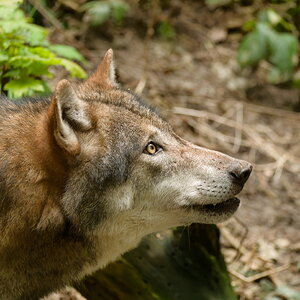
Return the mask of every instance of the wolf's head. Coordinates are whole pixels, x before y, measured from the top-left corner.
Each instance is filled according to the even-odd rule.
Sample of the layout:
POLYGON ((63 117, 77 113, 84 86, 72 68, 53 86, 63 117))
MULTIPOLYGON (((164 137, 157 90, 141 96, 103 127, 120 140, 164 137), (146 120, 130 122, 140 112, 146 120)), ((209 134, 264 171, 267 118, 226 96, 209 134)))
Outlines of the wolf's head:
POLYGON ((114 79, 113 54, 109 49, 95 73, 82 84, 74 87, 66 80, 59 82, 53 97, 49 112, 54 118, 54 134, 56 141, 63 153, 68 166, 68 173, 64 196, 61 205, 73 225, 83 230, 93 230, 109 220, 126 220, 126 226, 146 226, 149 232, 165 229, 172 226, 189 224, 194 222, 207 223, 214 223, 226 220, 237 210, 240 202, 235 196, 241 191, 251 172, 252 168, 248 162, 236 159, 218 152, 199 147, 177 136, 172 130, 169 124, 150 108, 141 103, 137 96, 126 90, 121 89, 114 79))

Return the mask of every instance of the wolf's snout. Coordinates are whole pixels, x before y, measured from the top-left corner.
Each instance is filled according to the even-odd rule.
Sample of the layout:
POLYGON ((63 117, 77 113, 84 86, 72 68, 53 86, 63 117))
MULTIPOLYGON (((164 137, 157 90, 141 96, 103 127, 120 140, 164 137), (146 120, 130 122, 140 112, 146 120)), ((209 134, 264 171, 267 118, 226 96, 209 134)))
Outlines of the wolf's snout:
POLYGON ((228 170, 229 174, 234 181, 239 184, 242 185, 246 182, 250 175, 252 171, 252 166, 250 163, 246 162, 239 162, 231 165, 228 170))

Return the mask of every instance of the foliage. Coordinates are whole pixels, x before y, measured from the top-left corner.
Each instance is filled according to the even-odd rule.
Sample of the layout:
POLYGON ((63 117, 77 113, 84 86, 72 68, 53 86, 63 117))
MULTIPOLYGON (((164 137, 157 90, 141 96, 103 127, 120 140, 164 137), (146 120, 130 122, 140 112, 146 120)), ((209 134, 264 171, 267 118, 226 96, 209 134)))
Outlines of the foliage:
POLYGON ((89 22, 93 26, 98 26, 106 22, 112 16, 113 21, 120 25, 123 19, 126 12, 128 11, 129 7, 124 1, 116 0, 112 1, 91 1, 82 6, 82 10, 85 12, 85 17, 89 22))
MULTIPOLYGON (((80 7, 79 11, 84 12, 84 18, 90 25, 95 26, 99 26, 104 24, 111 18, 116 25, 121 25, 129 9, 129 5, 125 1, 119 0, 114 0, 102 1, 96 0, 98 1, 88 1, 80 7)), ((140 1, 136 7, 139 7, 142 11, 138 12, 146 15, 145 19, 145 26, 147 26, 147 19, 155 19, 155 24, 153 24, 155 34, 163 39, 172 39, 176 36, 176 32, 169 19, 164 17, 159 16, 159 11, 163 10, 163 7, 168 7, 169 3, 169 0, 161 0, 157 2, 152 0, 143 0, 145 1, 140 1)))
POLYGON ((161 38, 167 39, 171 39, 175 37, 176 35, 176 33, 173 27, 169 21, 161 21, 159 24, 158 29, 158 33, 161 38))
POLYGON ((292 32, 294 28, 293 24, 289 23, 276 13, 274 10, 269 9, 261 12, 260 13, 256 22, 249 22, 244 25, 245 28, 253 28, 250 33, 248 33, 242 41, 238 51, 238 55, 237 60, 242 67, 255 66, 262 60, 268 61, 272 66, 268 74, 268 81, 272 83, 279 83, 291 80, 293 76, 295 68, 298 63, 299 42, 292 32), (284 30, 287 32, 279 32, 279 28, 284 30))
POLYGON ((46 38, 48 33, 46 29, 40 26, 31 23, 30 19, 26 17, 24 13, 20 8, 23 0, 1 0, 0 4, 0 90, 6 91, 9 97, 19 98, 25 95, 32 95, 36 93, 44 93, 49 91, 47 84, 42 78, 45 77, 51 78, 52 74, 49 71, 49 67, 56 65, 64 66, 70 73, 74 77, 84 78, 86 75, 85 71, 78 65, 68 59, 75 59, 79 61, 83 61, 83 57, 72 47, 60 45, 50 45, 46 38))
POLYGON ((233 1, 231 0, 205 0, 206 5, 207 5, 212 8, 225 5, 229 4, 233 1))

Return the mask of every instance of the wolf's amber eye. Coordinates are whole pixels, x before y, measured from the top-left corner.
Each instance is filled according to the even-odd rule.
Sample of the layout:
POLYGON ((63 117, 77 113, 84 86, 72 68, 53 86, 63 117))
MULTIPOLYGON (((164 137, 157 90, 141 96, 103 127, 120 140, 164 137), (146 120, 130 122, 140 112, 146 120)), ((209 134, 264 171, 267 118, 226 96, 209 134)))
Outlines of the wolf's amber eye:
POLYGON ((158 147, 153 143, 151 142, 146 146, 145 151, 147 154, 153 155, 159 150, 158 147))

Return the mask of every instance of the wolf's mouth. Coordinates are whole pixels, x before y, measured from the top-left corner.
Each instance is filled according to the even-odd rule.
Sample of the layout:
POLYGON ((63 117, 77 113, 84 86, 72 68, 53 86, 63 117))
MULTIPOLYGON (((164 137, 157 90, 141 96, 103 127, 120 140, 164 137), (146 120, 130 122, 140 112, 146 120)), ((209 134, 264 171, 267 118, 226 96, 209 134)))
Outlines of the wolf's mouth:
POLYGON ((240 202, 240 201, 238 198, 234 197, 225 201, 215 204, 210 204, 202 205, 194 204, 189 207, 194 210, 199 210, 202 212, 222 214, 225 213, 232 213, 236 211, 239 206, 240 202))

